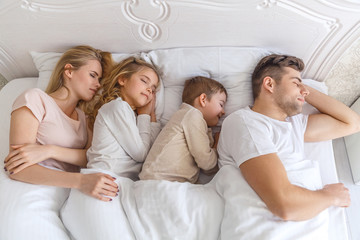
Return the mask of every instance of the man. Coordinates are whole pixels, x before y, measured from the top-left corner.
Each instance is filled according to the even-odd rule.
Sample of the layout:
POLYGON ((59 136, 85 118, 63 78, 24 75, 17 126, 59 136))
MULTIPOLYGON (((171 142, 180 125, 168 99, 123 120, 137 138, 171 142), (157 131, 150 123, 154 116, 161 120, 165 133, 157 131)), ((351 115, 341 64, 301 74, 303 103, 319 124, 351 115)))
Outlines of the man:
POLYGON ((348 207, 350 203, 350 197, 348 189, 341 183, 330 184, 318 189, 308 189, 298 184, 294 184, 291 179, 291 172, 300 172, 313 164, 310 160, 305 159, 303 151, 304 141, 323 141, 345 136, 360 131, 360 118, 356 113, 340 102, 314 89, 303 84, 300 74, 304 67, 303 60, 290 56, 273 54, 265 57, 259 62, 253 73, 252 79, 254 102, 252 106, 237 111, 228 116, 223 123, 218 147, 220 167, 229 164, 240 168, 241 173, 247 182, 262 200, 273 214, 285 220, 309 220, 330 206, 348 207), (300 114, 305 101, 318 109, 320 113, 307 116, 300 114))

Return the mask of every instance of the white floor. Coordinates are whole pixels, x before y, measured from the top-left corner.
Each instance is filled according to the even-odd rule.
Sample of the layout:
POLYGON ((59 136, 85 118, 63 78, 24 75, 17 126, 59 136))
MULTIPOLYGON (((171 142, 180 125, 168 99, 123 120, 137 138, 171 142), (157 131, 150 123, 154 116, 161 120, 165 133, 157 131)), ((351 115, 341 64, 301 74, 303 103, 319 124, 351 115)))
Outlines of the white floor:
POLYGON ((360 240, 360 227, 359 223, 360 219, 360 186, 354 184, 350 167, 348 160, 344 139, 340 137, 340 139, 333 140, 333 145, 336 164, 337 169, 340 182, 344 183, 349 190, 351 195, 351 206, 346 209, 346 213, 348 222, 349 230, 349 236, 350 240, 360 240))

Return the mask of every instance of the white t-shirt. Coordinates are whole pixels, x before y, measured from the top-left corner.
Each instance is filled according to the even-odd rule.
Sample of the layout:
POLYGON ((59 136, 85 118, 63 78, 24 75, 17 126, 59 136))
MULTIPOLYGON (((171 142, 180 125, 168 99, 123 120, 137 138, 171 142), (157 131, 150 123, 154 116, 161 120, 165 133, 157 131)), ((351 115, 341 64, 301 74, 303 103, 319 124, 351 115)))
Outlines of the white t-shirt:
POLYGON ((128 103, 119 97, 104 105, 100 108, 94 124, 94 131, 92 145, 87 151, 88 163, 87 167, 90 168, 108 170, 120 176, 127 177, 137 181, 142 164, 145 159, 150 148, 160 130, 160 123, 150 122, 150 116, 146 114, 136 116, 128 103))
POLYGON ((231 114, 224 120, 218 145, 219 162, 219 166, 232 165, 238 168, 243 162, 256 157, 272 153, 276 153, 282 162, 287 172, 290 182, 311 189, 316 189, 321 188, 321 183, 319 170, 316 162, 306 159, 304 153, 304 135, 306 128, 308 117, 307 115, 300 114, 287 118, 286 121, 279 121, 256 112, 252 111, 249 106, 231 114), (304 177, 311 173, 317 175, 312 178, 313 182, 309 181, 304 177))

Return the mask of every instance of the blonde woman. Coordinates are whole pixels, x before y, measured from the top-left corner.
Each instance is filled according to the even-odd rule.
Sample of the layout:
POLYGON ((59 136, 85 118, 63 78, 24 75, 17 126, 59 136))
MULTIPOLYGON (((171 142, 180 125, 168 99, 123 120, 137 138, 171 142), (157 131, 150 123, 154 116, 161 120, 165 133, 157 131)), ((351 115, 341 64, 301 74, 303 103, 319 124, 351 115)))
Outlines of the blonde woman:
POLYGON ((114 197, 119 190, 111 176, 102 173, 90 174, 80 174, 79 169, 87 165, 86 152, 91 142, 91 132, 87 126, 85 113, 77 107, 83 103, 92 100, 100 86, 99 81, 103 74, 103 66, 106 70, 112 63, 111 54, 100 51, 89 46, 79 46, 70 49, 64 53, 58 62, 52 75, 46 93, 39 89, 31 89, 26 91, 15 100, 11 117, 10 136, 10 152, 5 161, 5 168, 11 179, 32 184, 56 186, 67 188, 75 188, 87 194, 98 198, 104 194, 114 197))

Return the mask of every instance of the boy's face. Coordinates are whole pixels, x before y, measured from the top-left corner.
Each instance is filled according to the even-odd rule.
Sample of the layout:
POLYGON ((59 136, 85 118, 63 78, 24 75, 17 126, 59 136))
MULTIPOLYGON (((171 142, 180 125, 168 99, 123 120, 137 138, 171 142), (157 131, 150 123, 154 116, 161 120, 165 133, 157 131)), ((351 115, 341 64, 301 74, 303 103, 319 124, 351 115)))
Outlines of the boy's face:
POLYGON ((202 110, 203 116, 206 122, 209 127, 214 126, 218 123, 219 119, 225 114, 224 107, 226 100, 226 94, 223 92, 219 92, 217 93, 212 95, 210 100, 206 98, 206 103, 202 110))

